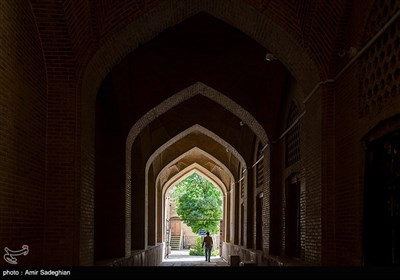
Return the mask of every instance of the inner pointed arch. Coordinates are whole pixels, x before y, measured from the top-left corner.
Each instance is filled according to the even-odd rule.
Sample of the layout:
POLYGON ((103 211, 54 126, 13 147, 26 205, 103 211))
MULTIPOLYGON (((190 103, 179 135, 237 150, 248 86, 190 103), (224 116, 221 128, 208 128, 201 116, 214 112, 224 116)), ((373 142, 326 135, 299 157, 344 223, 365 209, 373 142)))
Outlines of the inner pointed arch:
MULTIPOLYGON (((206 128, 198 124, 195 124, 175 136, 158 148, 149 158, 146 164, 145 174, 147 174, 150 167, 155 158, 161 154, 164 150, 178 141, 191 133, 195 132, 199 132, 209 137, 214 140, 218 143, 227 148, 228 148, 232 155, 235 156, 244 168, 248 168, 244 159, 234 147, 219 136, 214 133, 206 128)), ((131 152, 127 156, 127 160, 126 164, 130 167, 130 158, 131 152)), ((127 173, 129 173, 131 169, 127 168, 127 173)), ((215 158, 210 155, 210 157, 215 158)))
MULTIPOLYGON (((193 152, 197 152, 205 156, 210 159, 223 169, 221 170, 229 176, 231 182, 235 181, 233 175, 230 171, 224 164, 214 157, 208 153, 197 147, 194 147, 181 155, 174 160, 169 163, 159 172, 156 178, 156 182, 160 181, 159 180, 161 175, 164 171, 172 166, 193 152)), ((184 174, 184 171, 188 172, 188 170, 195 168, 199 169, 203 173, 208 174, 209 177, 219 185, 222 190, 224 194, 230 189, 230 185, 226 186, 219 177, 210 170, 196 162, 194 162, 188 166, 183 169, 179 171, 166 181, 169 182, 173 178, 178 178, 184 174)), ((165 183, 161 186, 162 190, 167 183, 165 183)))
POLYGON ((164 196, 166 192, 168 189, 184 180, 188 177, 194 173, 196 173, 201 176, 203 177, 210 182, 220 190, 223 196, 225 196, 227 192, 226 189, 227 189, 223 182, 214 174, 202 166, 197 163, 193 163, 182 170, 169 179, 162 187, 162 195, 164 196))
POLYGON ((267 135, 264 129, 256 119, 247 111, 237 103, 220 92, 208 86, 201 82, 196 82, 196 83, 182 90, 164 101, 141 117, 131 128, 126 141, 126 150, 127 154, 130 154, 134 141, 136 138, 144 128, 157 118, 179 104, 199 94, 204 96, 210 99, 225 108, 240 119, 249 127, 251 128, 254 133, 261 141, 265 145, 268 141, 267 135))

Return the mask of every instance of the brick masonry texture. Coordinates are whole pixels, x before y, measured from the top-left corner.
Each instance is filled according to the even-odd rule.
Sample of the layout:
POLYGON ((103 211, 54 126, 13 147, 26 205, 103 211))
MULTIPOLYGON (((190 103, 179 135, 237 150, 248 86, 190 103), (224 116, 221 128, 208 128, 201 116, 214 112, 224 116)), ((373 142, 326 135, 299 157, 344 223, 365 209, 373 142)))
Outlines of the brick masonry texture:
MULTIPOLYGON (((232 216, 231 242, 224 247, 243 256, 253 256, 256 239, 255 199, 259 191, 263 191, 262 228, 262 251, 261 264, 292 264, 285 256, 285 183, 292 174, 298 174, 301 180, 300 214, 301 242, 300 264, 327 265, 363 265, 363 192, 366 136, 379 129, 389 132, 399 129, 398 122, 386 122, 400 115, 399 17, 340 76, 336 76, 352 58, 347 54, 337 55, 353 46, 358 52, 400 9, 398 1, 384 0, 350 1, 198 0, 64 1, 42 0, 21 0, 0 2, 0 246, 18 249, 24 244, 30 245, 30 254, 18 261, 23 265, 94 265, 97 253, 116 258, 114 265, 153 265, 159 262, 160 245, 147 249, 146 205, 145 176, 147 162, 156 150, 154 166, 162 166, 162 157, 186 152, 174 146, 175 152, 165 149, 157 150, 170 139, 178 142, 179 129, 184 130, 199 119, 188 117, 175 131, 172 124, 165 124, 165 131, 152 130, 161 116, 169 114, 171 120, 179 119, 178 111, 195 100, 214 107, 226 119, 215 121, 210 117, 197 132, 205 138, 210 129, 225 121, 227 125, 215 133, 223 135, 217 143, 222 147, 226 141, 235 148, 230 158, 221 156, 236 180, 240 178, 239 169, 252 166, 257 143, 270 144, 263 152, 264 180, 262 187, 256 184, 256 173, 250 172, 246 175, 245 220, 232 216), (260 89, 255 85, 237 88, 241 81, 237 79, 229 86, 216 82, 214 86, 200 81, 170 80, 143 64, 134 64, 135 54, 146 54, 145 50, 199 14, 204 13, 234 28, 261 53, 272 52, 278 59, 275 80, 283 79, 285 87, 277 89, 275 98, 267 99, 273 89, 266 89, 254 100, 249 101, 252 92, 260 89), (285 166, 285 138, 278 139, 285 130, 288 110, 293 99, 304 116, 300 120, 300 160, 289 166, 285 166), (109 248, 96 248, 95 220, 114 221, 109 248), (110 78, 110 90, 129 98, 115 101, 117 105, 100 107, 96 102, 99 89, 103 89, 110 78), (134 87, 129 75, 136 77, 135 84, 160 81, 154 94, 134 87), (110 196, 119 205, 113 214, 100 207, 100 196, 105 202, 110 196), (113 109, 110 130, 99 129, 107 121, 107 109, 113 109), (239 118, 246 124, 240 131, 231 129, 229 121, 238 122, 239 118), (241 231, 245 237, 246 248, 238 246, 241 231), (96 187, 114 185, 102 193, 96 187), (131 116, 121 121, 120 116, 131 116)), ((243 64, 256 73, 262 73, 264 66, 243 64)), ((232 205, 233 211, 240 212, 240 205, 232 205)), ((151 231, 161 226, 150 225, 151 231)), ((171 73, 179 68, 171 66, 171 73)))

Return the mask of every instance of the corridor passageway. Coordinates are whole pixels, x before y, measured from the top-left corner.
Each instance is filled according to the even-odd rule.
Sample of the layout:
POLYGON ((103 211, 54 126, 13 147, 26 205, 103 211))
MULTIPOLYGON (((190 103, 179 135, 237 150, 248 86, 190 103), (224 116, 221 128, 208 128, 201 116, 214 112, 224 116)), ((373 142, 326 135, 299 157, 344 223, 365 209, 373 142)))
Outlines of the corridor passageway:
POLYGON ((259 266, 345 267, 400 267, 400 261, 400 106, 400 2, 392 0, 339 1, 233 0, 61 0, 57 1, 5 0, 0 2, 0 246, 5 253, 0 266, 77 266, 81 267, 180 266, 227 266, 231 257, 259 266), (196 172, 217 188, 222 216, 215 218, 220 228, 214 232, 221 253, 208 264, 193 257, 182 259, 180 253, 191 246, 180 217, 170 214, 170 190, 196 172), (164 258, 171 244, 177 246, 168 259, 164 258), (15 265, 9 250, 20 252, 15 265))

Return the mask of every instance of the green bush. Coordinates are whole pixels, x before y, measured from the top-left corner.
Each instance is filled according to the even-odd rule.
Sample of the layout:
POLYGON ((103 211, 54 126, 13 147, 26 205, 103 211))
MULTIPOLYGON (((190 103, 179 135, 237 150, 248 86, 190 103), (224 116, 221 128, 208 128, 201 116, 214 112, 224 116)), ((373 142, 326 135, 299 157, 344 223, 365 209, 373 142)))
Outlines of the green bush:
MULTIPOLYGON (((202 247, 202 239, 199 235, 199 237, 196 237, 196 241, 195 246, 194 248, 190 248, 189 255, 194 256, 205 256, 205 253, 203 248, 202 247)), ((215 249, 217 246, 214 245, 214 250, 211 252, 211 256, 218 256, 219 254, 219 250, 217 249, 219 248, 215 249)))
POLYGON ((201 237, 196 237, 195 247, 190 249, 189 254, 189 255, 194 256, 204 256, 204 251, 202 247, 202 241, 201 237))

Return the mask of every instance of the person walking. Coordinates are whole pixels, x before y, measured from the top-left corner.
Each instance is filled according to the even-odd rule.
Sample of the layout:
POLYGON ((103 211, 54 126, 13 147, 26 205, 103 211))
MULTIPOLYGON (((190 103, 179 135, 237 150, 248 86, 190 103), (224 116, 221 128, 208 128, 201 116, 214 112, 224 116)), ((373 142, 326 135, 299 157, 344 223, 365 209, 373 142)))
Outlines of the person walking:
POLYGON ((210 262, 211 253, 213 245, 213 240, 211 236, 209 230, 208 232, 207 230, 206 235, 203 240, 202 247, 203 248, 205 249, 205 260, 209 262, 210 262))

